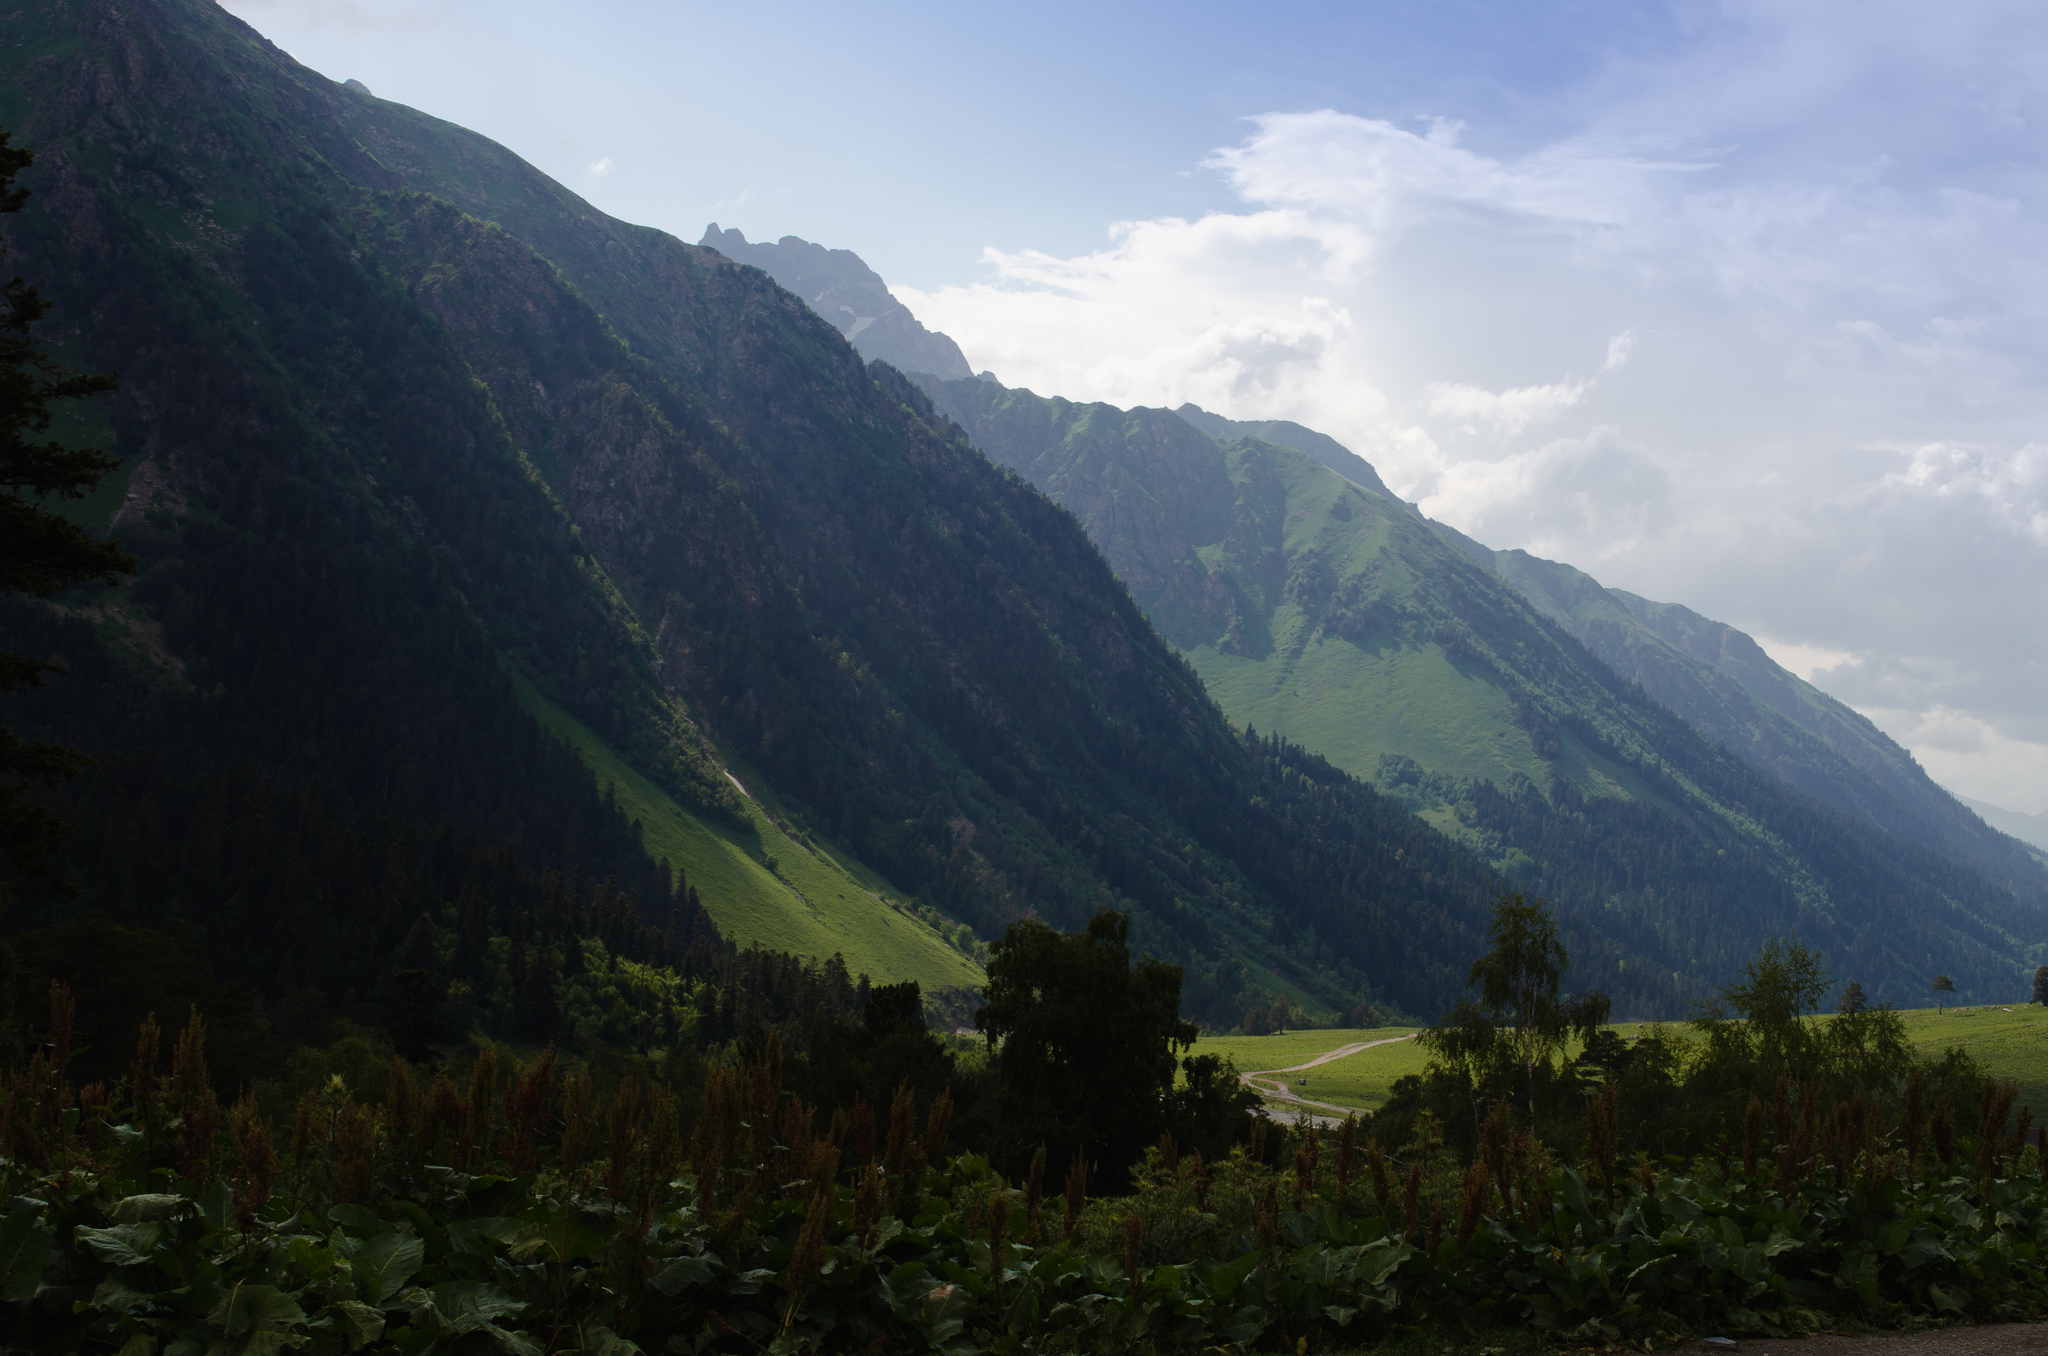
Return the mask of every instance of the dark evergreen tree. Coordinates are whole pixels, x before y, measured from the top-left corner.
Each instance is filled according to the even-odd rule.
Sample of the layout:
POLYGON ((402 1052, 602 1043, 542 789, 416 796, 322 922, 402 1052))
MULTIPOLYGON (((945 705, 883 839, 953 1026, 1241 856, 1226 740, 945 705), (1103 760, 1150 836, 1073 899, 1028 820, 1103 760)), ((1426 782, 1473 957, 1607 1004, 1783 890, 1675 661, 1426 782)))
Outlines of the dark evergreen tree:
POLYGON ((1181 968, 1148 956, 1131 960, 1129 916, 1103 910, 1081 931, 1063 934, 1030 918, 1013 923, 992 947, 986 1005, 976 1013, 975 1026, 986 1035, 997 1058, 996 1152, 1005 1164, 1021 1170, 1042 1143, 1056 1169, 1083 1152, 1091 1164, 1091 1178, 1107 1190, 1124 1190, 1128 1169, 1167 1126, 1179 1050, 1193 1043, 1199 1031, 1180 1017, 1181 968))
MULTIPOLYGON (((104 394, 118 386, 113 375, 70 372, 55 364, 32 331, 49 306, 34 286, 18 275, 4 286, 5 314, 0 316, 0 593, 44 598, 94 580, 112 586, 134 571, 136 563, 113 542, 95 540, 86 530, 45 506, 49 499, 80 500, 119 464, 97 448, 73 448, 48 437, 53 419, 52 403, 104 394)), ((0 725, 0 861, 21 877, 49 876, 49 858, 61 847, 67 826, 47 809, 26 799, 29 792, 74 775, 89 762, 81 752, 54 743, 27 741, 0 725)), ((11 132, 0 127, 0 215, 19 213, 31 194, 14 182, 34 161, 33 151, 11 145, 11 132)), ((40 687, 44 675, 62 672, 60 665, 20 653, 0 651, 0 696, 40 687)), ((0 879, 0 906, 7 902, 7 882, 0 879)), ((6 242, 0 238, 0 262, 8 256, 6 242)))
POLYGON ((1868 999, 1860 983, 1852 981, 1847 985, 1837 1003, 1837 1013, 1854 1014, 1864 1011, 1868 1004, 1868 999))
POLYGON ((2031 1002, 2038 1004, 2048 1005, 2048 966, 2037 967, 2034 975, 2031 1002))

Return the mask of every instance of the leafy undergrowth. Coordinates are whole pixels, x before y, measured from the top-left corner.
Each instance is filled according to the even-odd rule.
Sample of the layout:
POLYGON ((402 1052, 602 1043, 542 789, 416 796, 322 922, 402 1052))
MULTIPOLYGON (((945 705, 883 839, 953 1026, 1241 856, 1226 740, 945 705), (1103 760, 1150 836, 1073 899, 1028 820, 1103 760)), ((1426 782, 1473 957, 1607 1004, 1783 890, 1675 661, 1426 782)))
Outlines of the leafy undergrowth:
POLYGON ((1975 1137, 1960 1130, 1944 1094, 1927 1121, 1916 1081, 1896 1131, 1861 1093, 1823 1112, 1818 1084, 1794 1105, 1783 1080, 1768 1120, 1753 1102, 1740 1154, 1617 1160, 1615 1084, 1590 1103, 1588 1163, 1558 1161, 1498 1103, 1468 1164, 1421 1126, 1412 1158, 1396 1162, 1349 1121, 1335 1138, 1251 1122, 1250 1142, 1209 1163, 1164 1138, 1136 1167, 1132 1195, 1088 1201, 1089 1166, 1077 1158, 1051 1196, 1044 1149, 1016 1182, 954 1142, 950 1091, 921 1102, 906 1077, 884 1115, 859 1098, 827 1115, 786 1091, 779 1037, 771 1035, 745 1067, 716 1063, 686 1088, 641 1065, 609 1089, 549 1048, 519 1068, 484 1050, 461 1081, 393 1059, 381 1105, 362 1105, 340 1077, 303 1095, 282 1134, 253 1099, 218 1101, 196 1012, 160 1073, 161 1032, 146 1019, 126 1077, 76 1088, 69 1084, 75 1005, 53 984, 48 1038, 0 1086, 0 1352, 119 1352, 123 1356, 278 1356, 282 1352, 500 1352, 512 1355, 927 1350, 950 1353, 1330 1351, 1524 1328, 1553 1343, 1653 1346, 1699 1331, 1787 1336, 1840 1327, 2040 1318, 2048 1308, 2048 1182, 2014 1085, 1985 1082, 1975 1137))

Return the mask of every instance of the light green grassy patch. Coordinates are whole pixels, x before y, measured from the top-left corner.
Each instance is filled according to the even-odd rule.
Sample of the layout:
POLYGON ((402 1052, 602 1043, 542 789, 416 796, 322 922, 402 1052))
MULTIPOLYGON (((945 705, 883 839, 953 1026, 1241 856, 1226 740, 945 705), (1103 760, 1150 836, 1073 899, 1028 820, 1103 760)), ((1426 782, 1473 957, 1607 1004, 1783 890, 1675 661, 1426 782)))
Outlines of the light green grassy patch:
MULTIPOLYGON (((1323 1029, 1292 1031, 1276 1035, 1203 1037, 1189 1053, 1194 1055, 1213 1054, 1228 1055, 1241 1075, 1285 1069, 1347 1046, 1373 1041, 1393 1041, 1342 1057, 1309 1070, 1284 1075, 1291 1087, 1305 1075, 1310 1084, 1293 1089, 1307 1099, 1370 1110, 1385 1102, 1393 1081, 1405 1074, 1422 1072, 1425 1060, 1415 1040, 1396 1039, 1413 1035, 1417 1027, 1389 1027, 1368 1029, 1323 1029)), ((1276 1114, 1289 1115, 1293 1108, 1283 1101, 1268 1102, 1276 1114)))
MULTIPOLYGON (((1920 1059, 1937 1059, 1950 1045, 1965 1049, 1993 1078, 2014 1080, 2020 1087, 2020 1101, 2040 1114, 2048 1113, 2048 1007, 2015 1004, 2008 1010, 1999 1006, 1901 1011, 1908 1037, 1920 1059)), ((1418 1042, 1406 1041, 1361 1051, 1306 1071, 1308 1086, 1293 1089, 1308 1099, 1370 1111, 1385 1103, 1396 1078, 1423 1073, 1428 1059, 1418 1042)), ((1415 1028, 1388 1028, 1375 1031, 1310 1030, 1263 1037, 1229 1036, 1202 1038, 1191 1053, 1229 1054, 1240 1073, 1287 1068, 1349 1044, 1404 1034, 1415 1028)), ((1648 1032, 1654 1024, 1631 1022, 1611 1026, 1617 1034, 1630 1038, 1648 1032)), ((1692 1033, 1682 1022, 1661 1025, 1666 1035, 1686 1044, 1692 1033)), ((1303 1074, 1288 1075, 1291 1087, 1303 1074)), ((1286 1104, 1275 1102, 1275 1109, 1287 1111, 1286 1104)), ((1575 1041, 1567 1056, 1577 1053, 1575 1041)))
POLYGON ((548 729, 568 740, 604 785, 610 785, 627 815, 641 823, 648 852, 681 867, 723 935, 740 943, 822 958, 838 953, 854 973, 866 973, 876 984, 916 980, 927 991, 986 983, 984 972, 925 923, 904 910, 905 901, 870 872, 825 845, 814 847, 787 837, 755 800, 746 801, 752 832, 745 833, 698 818, 630 766, 598 735, 551 703, 516 671, 512 676, 522 702, 548 729))
POLYGON ((1406 1040, 1367 1049, 1306 1071, 1284 1075, 1295 1093, 1306 1099, 1370 1111, 1387 1102, 1394 1080, 1407 1075, 1424 1073, 1428 1057, 1418 1041, 1406 1040), (1302 1077, 1309 1079, 1306 1087, 1297 1085, 1302 1077))
MULTIPOLYGON (((1515 772, 1540 778, 1548 772, 1514 722, 1507 695, 1481 675, 1458 668, 1433 644, 1363 649, 1347 640, 1319 635, 1294 656, 1285 640, 1263 659, 1224 653, 1207 644, 1185 652, 1201 679, 1234 720, 1311 748, 1354 775, 1373 778, 1384 753, 1411 756, 1427 768, 1457 777, 1486 777, 1504 785, 1515 772)), ((1290 604, 1277 611, 1272 625, 1277 637, 1299 623, 1290 604)))
POLYGON ((1220 1054, 1228 1056, 1241 1073, 1283 1068, 1302 1063, 1348 1045, 1409 1035, 1418 1029, 1413 1027, 1388 1027, 1369 1029, 1327 1029, 1295 1030, 1268 1036, 1203 1036, 1188 1053, 1192 1055, 1220 1054))
POLYGON ((1909 1037, 1922 1058, 1938 1058, 1949 1045, 1963 1048, 1982 1065, 1989 1076, 2019 1083, 2021 1103, 2030 1106, 2038 1116, 2048 1112, 2048 1008, 2030 1004, 2012 1004, 2009 1011, 2002 1005, 1986 1005, 1940 1012, 1934 1009, 1901 1011, 1909 1037))

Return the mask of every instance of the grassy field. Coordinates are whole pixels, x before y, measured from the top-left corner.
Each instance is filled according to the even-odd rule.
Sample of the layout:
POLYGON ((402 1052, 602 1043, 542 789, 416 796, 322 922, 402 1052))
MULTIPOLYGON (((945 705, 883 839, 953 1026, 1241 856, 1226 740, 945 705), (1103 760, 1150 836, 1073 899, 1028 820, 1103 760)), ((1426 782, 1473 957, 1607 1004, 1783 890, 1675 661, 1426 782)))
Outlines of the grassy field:
MULTIPOLYGON (((1305 1072, 1310 1084, 1295 1090, 1311 1100, 1370 1110, 1384 1102, 1393 1081, 1404 1074, 1423 1072, 1424 1058, 1415 1041, 1404 1040, 1358 1052, 1305 1072)), ((1361 1042, 1386 1040, 1413 1034, 1414 1027, 1293 1031, 1271 1036, 1223 1036, 1202 1038, 1189 1053, 1228 1055, 1241 1074, 1281 1069, 1306 1062, 1332 1050, 1361 1042)), ((1291 1083, 1305 1075, 1298 1073, 1286 1076, 1291 1083)), ((1272 1102, 1273 1107, 1285 1111, 1286 1103, 1272 1102)))
POLYGON ((1965 1049, 1994 1077, 2014 1080, 2020 1087, 2020 1103, 2031 1106, 2037 1114, 2048 1113, 2048 1009, 2037 1005, 2014 1004, 2010 1009, 1992 1005, 1938 1012, 1933 1009, 1902 1011, 1909 1036, 1922 1057, 1936 1057, 1949 1045, 1965 1049))
POLYGON ((982 970, 929 926, 898 907, 899 896, 858 863, 821 844, 815 850, 785 836, 752 800, 748 803, 753 832, 746 834, 697 818, 625 762, 598 735, 548 701, 521 676, 513 674, 522 703, 552 731, 568 740, 603 783, 612 786, 625 813, 641 822, 649 854, 681 866, 723 935, 737 942, 823 958, 838 952, 855 974, 866 973, 876 984, 916 980, 928 991, 986 982, 982 970), (777 861, 774 873, 765 864, 766 857, 777 861))
MULTIPOLYGON (((2021 1103, 2048 1114, 2048 1008, 2018 1004, 2009 1009, 1990 1005, 1957 1010, 1906 1010, 1901 1013, 1910 1040, 1920 1058, 1934 1059, 1950 1046, 1963 1047, 1992 1076, 2018 1083, 2021 1103)), ((1310 1100, 1371 1110, 1384 1103, 1395 1080, 1404 1075, 1422 1073, 1427 1059, 1417 1042, 1406 1041, 1359 1052, 1307 1071, 1308 1087, 1295 1089, 1310 1100)), ((1350 1044, 1406 1034, 1415 1028, 1384 1028, 1372 1030, 1312 1030, 1262 1037, 1228 1036, 1202 1038, 1191 1053, 1229 1054, 1240 1073, 1287 1068, 1350 1044)), ((1611 1028, 1623 1036, 1634 1036, 1651 1029, 1648 1023, 1620 1023, 1611 1028)), ((1682 1023, 1667 1024, 1663 1029, 1683 1040, 1690 1032, 1682 1023)))

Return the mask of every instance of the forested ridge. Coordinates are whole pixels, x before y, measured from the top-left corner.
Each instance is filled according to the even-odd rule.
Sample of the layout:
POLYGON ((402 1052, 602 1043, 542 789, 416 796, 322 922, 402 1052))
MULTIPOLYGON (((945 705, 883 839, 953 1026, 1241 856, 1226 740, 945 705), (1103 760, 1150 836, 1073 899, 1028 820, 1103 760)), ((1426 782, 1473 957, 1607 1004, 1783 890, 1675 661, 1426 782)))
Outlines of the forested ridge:
MULTIPOLYGON (((241 968, 270 986, 316 979, 336 999, 390 985, 410 923, 381 895, 319 878, 318 829, 238 855, 228 872, 178 838, 206 822, 207 786, 255 787, 323 823, 385 815, 407 833, 512 850, 524 869, 619 883, 666 934, 660 870, 589 778, 517 708, 509 666, 701 814, 726 812, 733 794, 701 729, 771 781, 799 830, 828 836, 988 937, 1021 915, 1075 924, 1105 904, 1131 907, 1139 943, 1187 965, 1189 1009, 1234 1021, 1245 994, 1284 981, 1346 1008, 1363 997, 1415 1012, 1438 1003, 1486 885, 1482 865, 1367 787, 1344 786, 1346 842, 1323 846, 1297 823, 1330 790, 1272 773, 1155 635, 1068 514, 977 454, 890 368, 865 366, 839 336, 760 272, 579 209, 551 220, 562 262, 410 182, 339 129, 369 116, 426 126, 302 71, 216 8, 176 3, 138 9, 55 4, 14 52, 40 207, 16 224, 17 255, 79 326, 70 342, 124 381, 109 409, 130 484, 117 532, 144 567, 129 593, 9 609, 9 638, 67 661, 75 675, 9 712, 104 759, 62 802, 81 826, 69 861, 93 907, 135 923, 182 916, 224 953, 240 944, 228 918, 262 917, 241 968), (140 833, 88 801, 180 807, 140 833), (575 277, 577 232, 588 228, 613 272, 575 277), (338 935, 384 959, 381 979, 334 955, 338 935), (636 304, 601 312, 587 296, 627 298, 619 273, 634 276, 636 304)), ((546 182, 481 138, 432 125, 506 174, 546 182)), ((421 913, 455 908, 453 895, 414 883, 421 913)), ((82 906, 24 905, 17 928, 82 906)))

